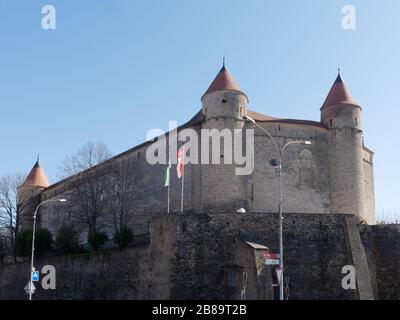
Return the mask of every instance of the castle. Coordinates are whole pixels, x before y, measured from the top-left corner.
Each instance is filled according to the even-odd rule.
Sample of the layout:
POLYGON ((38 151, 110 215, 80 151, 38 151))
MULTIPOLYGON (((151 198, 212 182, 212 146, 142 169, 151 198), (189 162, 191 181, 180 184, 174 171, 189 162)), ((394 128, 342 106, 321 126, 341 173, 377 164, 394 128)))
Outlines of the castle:
MULTIPOLYGON (((133 186, 131 196, 117 199, 119 206, 133 199, 128 224, 134 231, 135 244, 123 250, 106 250, 93 254, 45 257, 36 261, 37 269, 46 264, 54 265, 57 270, 57 291, 37 290, 37 299, 276 299, 276 281, 273 268, 265 263, 266 254, 279 252, 279 204, 277 154, 273 141, 282 149, 290 141, 310 141, 290 145, 286 148, 282 163, 283 218, 283 236, 285 268, 284 285, 288 299, 398 299, 400 295, 400 241, 398 225, 375 225, 373 166, 373 152, 364 146, 361 127, 361 108, 355 101, 339 74, 321 107, 321 121, 274 118, 248 109, 249 100, 224 65, 202 97, 202 109, 187 123, 177 128, 177 134, 188 128, 200 133, 203 128, 220 130, 254 129, 254 169, 249 175, 237 175, 235 163, 205 164, 189 163, 185 165, 184 207, 181 211, 181 181, 172 173, 169 188, 170 209, 168 214, 167 190, 162 182, 168 164, 150 164, 146 156, 164 136, 157 137, 82 172, 50 185, 38 161, 19 190, 34 206, 45 200, 68 199, 67 205, 54 202, 41 206, 38 217, 39 225, 49 229, 55 236, 62 225, 69 224, 77 226, 82 242, 87 240, 88 228, 75 222, 83 207, 76 198, 78 187, 90 184, 95 178, 100 184, 100 193, 95 205, 111 202, 106 196, 123 185, 133 186), (343 270, 355 268, 356 288, 343 287, 343 270), (127 162, 133 164, 128 175, 125 170, 127 162)), ((0 298, 22 299, 27 266, 22 263, 0 267, 0 298)), ((25 228, 30 228, 32 221, 30 211, 23 223, 25 228)), ((105 223, 101 230, 112 236, 112 229, 105 223)), ((217 156, 222 160, 227 158, 225 147, 217 156)), ((105 205, 104 219, 111 214, 105 205)), ((168 158, 177 157, 174 151, 168 158)))
MULTIPOLYGON (((191 211, 199 213, 209 210, 216 212, 228 212, 243 208, 248 212, 274 213, 278 211, 279 202, 277 169, 273 162, 278 156, 272 142, 265 133, 244 120, 245 115, 250 117, 271 134, 281 149, 288 141, 311 140, 311 145, 292 145, 284 151, 282 181, 284 212, 295 213, 353 214, 369 224, 375 224, 373 165, 373 152, 364 145, 361 123, 362 109, 356 102, 344 83, 339 73, 326 99, 321 106, 321 121, 297 120, 271 117, 248 109, 249 100, 224 65, 201 98, 202 108, 191 120, 177 129, 178 133, 187 127, 199 131, 203 129, 232 129, 251 128, 255 129, 254 153, 254 171, 248 175, 236 175, 234 164, 192 164, 185 165, 184 211, 191 211)), ((150 165, 146 160, 146 151, 157 139, 141 144, 98 165, 97 170, 104 176, 113 175, 118 168, 118 164, 125 159, 134 160, 137 173, 135 177, 134 229, 137 234, 141 232, 152 215, 167 212, 167 193, 161 182, 166 165, 150 165)), ((79 182, 81 175, 73 176, 50 186, 43 170, 37 162, 29 174, 21 190, 38 201, 70 197, 74 190, 73 186, 79 182)), ((71 214, 80 208, 66 209, 56 205, 47 205, 40 210, 40 224, 55 233, 65 221, 71 221, 71 214)), ((171 212, 180 211, 180 182, 172 174, 170 196, 171 212)), ((221 150, 221 158, 225 157, 221 150)))

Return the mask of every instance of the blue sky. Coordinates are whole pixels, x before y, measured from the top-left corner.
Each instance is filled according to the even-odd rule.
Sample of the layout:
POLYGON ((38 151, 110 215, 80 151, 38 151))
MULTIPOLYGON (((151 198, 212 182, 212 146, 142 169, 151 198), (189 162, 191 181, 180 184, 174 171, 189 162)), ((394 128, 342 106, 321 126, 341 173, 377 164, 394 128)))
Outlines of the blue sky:
POLYGON ((375 179, 377 211, 387 215, 400 214, 398 201, 400 174, 398 163, 400 151, 396 137, 400 115, 399 85, 400 81, 399 0, 349 0, 345 1, 333 0, 247 0, 160 0, 144 1, 120 0, 52 1, 0 0, 0 153, 0 174, 29 171, 40 151, 42 164, 52 182, 56 181, 57 168, 65 155, 75 151, 84 143, 91 140, 103 140, 115 155, 143 141, 148 130, 152 128, 168 129, 168 120, 187 121, 201 108, 200 98, 221 66, 222 57, 226 55, 228 67, 249 97, 251 109, 278 117, 319 120, 319 110, 336 76, 338 65, 354 97, 363 108, 363 125, 366 145, 375 151, 375 179), (46 31, 41 28, 41 8, 48 3, 54 5, 57 11, 57 30, 46 31), (356 8, 357 22, 356 30, 344 30, 341 25, 343 6, 349 4, 356 8))

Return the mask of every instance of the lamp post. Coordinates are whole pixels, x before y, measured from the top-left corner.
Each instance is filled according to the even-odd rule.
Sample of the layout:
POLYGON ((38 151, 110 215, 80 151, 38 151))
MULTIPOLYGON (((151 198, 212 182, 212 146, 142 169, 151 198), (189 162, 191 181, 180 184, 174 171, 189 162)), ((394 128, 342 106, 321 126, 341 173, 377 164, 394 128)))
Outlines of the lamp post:
POLYGON ((32 300, 32 294, 33 274, 34 254, 34 250, 35 250, 34 246, 35 240, 36 220, 37 214, 40 207, 44 204, 50 202, 67 202, 67 200, 65 199, 51 199, 43 201, 36 207, 34 214, 33 219, 32 244, 31 257, 30 279, 29 286, 29 300, 32 300))
POLYGON ((277 152, 279 156, 279 161, 278 165, 279 171, 279 245, 280 263, 281 275, 279 280, 280 290, 280 300, 284 300, 284 290, 283 281, 284 277, 283 272, 284 272, 283 265, 284 267, 283 260, 283 201, 282 178, 282 164, 283 154, 285 150, 289 145, 294 144, 311 145, 311 142, 307 140, 301 140, 291 141, 285 144, 282 149, 279 148, 275 140, 269 132, 261 126, 257 124, 255 120, 245 114, 244 118, 254 124, 258 128, 264 132, 272 141, 277 152))

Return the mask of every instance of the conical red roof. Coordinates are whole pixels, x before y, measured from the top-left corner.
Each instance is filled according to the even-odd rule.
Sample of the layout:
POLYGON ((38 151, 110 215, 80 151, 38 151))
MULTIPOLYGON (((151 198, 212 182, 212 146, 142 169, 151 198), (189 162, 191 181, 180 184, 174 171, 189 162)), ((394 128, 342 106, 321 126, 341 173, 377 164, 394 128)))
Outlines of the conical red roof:
POLYGON ((45 173, 41 166, 40 165, 38 160, 28 175, 23 185, 24 186, 33 186, 38 187, 45 188, 49 186, 49 183, 45 173))
POLYGON ((224 64, 223 66, 211 84, 207 90, 203 95, 203 96, 211 92, 213 92, 223 90, 228 90, 237 91, 243 93, 241 89, 234 79, 232 75, 227 69, 224 64))
POLYGON ((341 77, 339 73, 322 107, 323 108, 328 106, 345 104, 358 105, 356 101, 354 99, 344 83, 343 82, 341 77))

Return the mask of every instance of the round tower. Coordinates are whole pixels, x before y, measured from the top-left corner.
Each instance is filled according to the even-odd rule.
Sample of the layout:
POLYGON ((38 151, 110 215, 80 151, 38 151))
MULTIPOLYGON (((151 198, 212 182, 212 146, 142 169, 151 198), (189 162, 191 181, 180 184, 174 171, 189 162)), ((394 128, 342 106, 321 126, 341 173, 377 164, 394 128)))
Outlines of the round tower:
MULTIPOLYGON (((243 176, 237 176, 235 171, 236 167, 234 157, 234 129, 242 129, 245 123, 242 117, 247 114, 248 98, 236 82, 231 74, 227 69, 224 63, 221 69, 207 90, 201 98, 202 104, 202 112, 204 116, 204 121, 202 127, 212 136, 209 140, 209 164, 202 163, 201 170, 201 210, 213 209, 215 211, 233 211, 246 206, 245 201, 245 189, 243 176), (212 150, 212 141, 220 141, 220 150, 212 150), (214 152, 215 158, 219 158, 220 164, 216 164, 212 156, 214 152), (232 142, 224 140, 229 134, 232 142), (228 147, 229 144, 230 151, 223 146, 228 147)), ((243 144, 245 144, 243 135, 243 144)))
POLYGON ((36 195, 45 188, 49 187, 49 183, 46 175, 42 167, 41 167, 38 159, 28 175, 24 182, 19 188, 19 198, 22 200, 32 197, 36 195))
POLYGON ((364 206, 364 186, 363 163, 363 142, 361 126, 361 117, 362 109, 355 101, 347 87, 343 82, 339 70, 339 73, 321 109, 321 122, 325 124, 329 129, 328 136, 328 159, 330 174, 331 213, 342 213, 355 214, 362 220, 364 220, 365 211, 364 206))
POLYGON ((238 129, 242 128, 244 124, 243 117, 247 112, 248 98, 245 93, 243 93, 231 74, 227 69, 224 62, 223 66, 213 81, 208 89, 203 95, 201 99, 202 103, 202 111, 205 117, 206 126, 204 127, 211 128, 222 129, 227 128, 234 129, 234 128, 238 129))
POLYGON ((36 206, 40 203, 41 191, 49 186, 49 182, 43 169, 39 163, 39 157, 37 161, 28 175, 24 182, 18 189, 18 200, 23 209, 21 217, 21 229, 30 229, 32 226, 32 217, 36 206))

